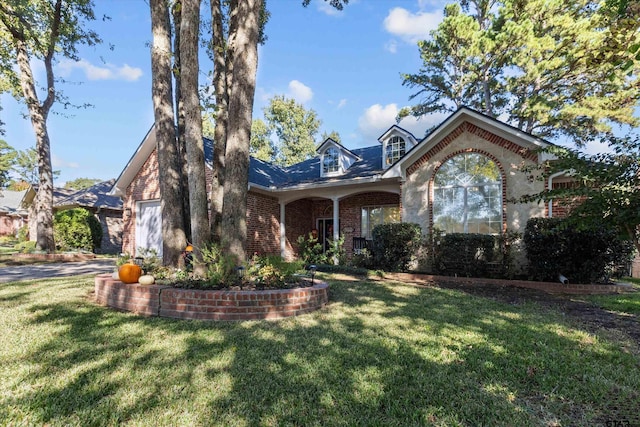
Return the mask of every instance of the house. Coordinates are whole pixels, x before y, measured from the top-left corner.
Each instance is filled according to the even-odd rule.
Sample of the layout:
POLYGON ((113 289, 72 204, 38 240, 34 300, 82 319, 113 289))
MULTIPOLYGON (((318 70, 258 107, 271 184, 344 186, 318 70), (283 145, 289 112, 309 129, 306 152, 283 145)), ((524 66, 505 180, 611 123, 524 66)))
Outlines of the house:
POLYGON ((20 228, 28 223, 28 212, 23 203, 27 190, 19 191, 15 191, 0 189, 0 235, 10 235, 15 236, 20 228))
MULTIPOLYGON (((550 143, 463 106, 422 139, 395 125, 382 134, 374 145, 351 150, 328 138, 319 146, 316 157, 288 167, 281 167, 251 158, 250 168, 247 217, 248 235, 248 253, 278 253, 289 259, 296 256, 298 236, 317 230, 320 242, 343 235, 347 254, 351 256, 361 242, 370 239, 372 230, 377 224, 400 221, 418 223, 426 235, 434 226, 447 232, 501 233, 507 230, 523 231, 528 219, 552 214, 553 206, 537 203, 520 204, 511 201, 525 194, 535 193, 564 179, 561 175, 543 183, 522 170, 522 165, 536 165, 546 159, 536 149, 547 147, 550 143)), ((134 253, 138 247, 162 249, 158 161, 154 127, 145 137, 116 181, 112 192, 124 198, 123 251, 134 253)), ((210 168, 213 151, 213 142, 205 139, 205 157, 210 168)))
MULTIPOLYGON (((121 198, 108 194, 116 180, 114 179, 98 183, 88 188, 79 190, 63 188, 54 188, 53 195, 53 208, 54 214, 62 210, 81 208, 89 210, 99 221, 102 227, 103 235, 99 253, 105 253, 116 254, 121 252, 122 245, 123 211, 121 198)), ((37 188, 31 187, 27 192, 24 199, 24 204, 29 208, 31 221, 29 221, 30 236, 31 240, 35 240, 36 233, 35 210, 34 200, 36 195, 37 188)))

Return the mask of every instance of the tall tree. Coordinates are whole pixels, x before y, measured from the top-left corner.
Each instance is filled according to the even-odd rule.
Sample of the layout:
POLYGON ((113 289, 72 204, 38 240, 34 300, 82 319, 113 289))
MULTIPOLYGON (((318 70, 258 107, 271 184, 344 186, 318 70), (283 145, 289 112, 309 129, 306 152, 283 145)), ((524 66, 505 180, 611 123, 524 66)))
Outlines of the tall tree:
POLYGON ((47 120, 52 107, 60 95, 56 90, 53 66, 55 56, 59 55, 74 60, 78 60, 77 47, 82 44, 93 45, 101 41, 96 33, 82 28, 86 23, 94 20, 93 2, 89 0, 7 0, 0 3, 0 35, 4 39, 0 46, 0 69, 9 81, 19 82, 20 90, 16 90, 27 106, 36 138, 36 149, 38 153, 39 186, 35 205, 37 229, 36 247, 40 250, 51 252, 55 251, 53 231, 53 179, 50 142, 47 125, 47 120), (42 61, 46 76, 44 98, 41 103, 31 63, 37 60, 42 61), (17 69, 11 66, 15 64, 17 69))
POLYGON ((258 46, 260 31, 260 12, 262 8, 262 0, 231 0, 231 25, 234 37, 230 37, 230 47, 233 53, 232 58, 233 76, 230 89, 225 159, 225 172, 222 221, 222 241, 226 249, 240 262, 246 260, 246 245, 247 231, 246 220, 249 164, 249 150, 252 116, 258 60, 258 46))
POLYGON ((187 160, 191 230, 191 241, 194 247, 194 273, 204 277, 205 265, 199 262, 201 250, 209 241, 210 230, 208 213, 204 149, 202 130, 202 118, 200 105, 198 79, 199 70, 198 51, 200 12, 200 0, 182 0, 182 17, 180 27, 181 92, 183 100, 185 115, 185 141, 187 156, 187 160))
POLYGON ((265 118, 271 130, 275 131, 278 138, 275 156, 273 163, 288 166, 302 161, 312 157, 315 152, 315 137, 320 127, 321 123, 315 111, 311 109, 307 110, 304 106, 298 103, 293 99, 288 99, 283 95, 279 95, 272 98, 264 111, 265 118))
POLYGON ((553 146, 546 150, 558 159, 539 166, 540 178, 546 182, 549 177, 559 172, 568 172, 574 180, 574 185, 565 186, 522 197, 522 202, 555 200, 569 209, 569 219, 573 221, 577 227, 591 228, 600 226, 603 222, 617 229, 621 236, 630 239, 635 246, 636 250, 640 252, 640 161, 640 136, 636 133, 621 137, 609 136, 606 140, 611 151, 590 155, 579 151, 558 146, 553 146))
MULTIPOLYGON (((32 148, 17 151, 12 170, 16 174, 19 181, 23 181, 33 185, 37 185, 39 181, 39 171, 38 167, 39 159, 38 153, 36 149, 32 147, 32 148)), ((60 175, 60 170, 56 170, 52 172, 54 179, 60 175)))
POLYGON ((102 179, 82 178, 78 178, 71 181, 66 182, 65 188, 69 189, 80 190, 89 188, 98 183, 102 182, 102 179))
POLYGON ((330 138, 331 139, 336 142, 341 143, 341 137, 337 131, 333 130, 330 132, 323 131, 325 132, 323 132, 321 137, 320 142, 323 142, 330 138))
POLYGON ((253 119, 251 127, 250 156, 268 162, 272 162, 275 155, 275 147, 273 142, 271 139, 271 131, 265 122, 260 119, 253 119))
MULTIPOLYGON (((604 48, 607 33, 604 29, 598 2, 586 0, 533 0, 529 1, 509 0, 491 2, 478 0, 461 2, 466 8, 466 14, 454 4, 445 8, 445 19, 431 35, 431 39, 420 43, 423 66, 418 74, 405 74, 403 84, 420 90, 412 97, 421 97, 418 104, 402 111, 401 116, 411 114, 418 116, 432 112, 449 112, 464 104, 494 116, 503 115, 511 125, 546 138, 568 136, 581 143, 601 137, 611 130, 611 124, 637 124, 633 111, 640 97, 637 75, 630 77, 613 63, 590 61, 590 55, 604 48)), ((627 57, 632 54, 626 51, 618 53, 627 57)), ((637 34, 628 43, 634 44, 637 34)))
POLYGON ((9 174, 13 168, 14 163, 16 158, 16 150, 12 147, 4 140, 0 139, 0 188, 3 188, 7 183, 9 179, 9 174))
POLYGON ((187 241, 184 229, 184 221, 180 188, 183 177, 178 146, 175 132, 172 88, 171 43, 171 31, 169 13, 169 5, 167 0, 150 0, 150 7, 153 39, 151 53, 152 75, 152 94, 154 110, 159 170, 162 171, 162 179, 159 179, 161 199, 163 250, 163 264, 174 266, 179 265, 181 252, 186 247, 187 241))

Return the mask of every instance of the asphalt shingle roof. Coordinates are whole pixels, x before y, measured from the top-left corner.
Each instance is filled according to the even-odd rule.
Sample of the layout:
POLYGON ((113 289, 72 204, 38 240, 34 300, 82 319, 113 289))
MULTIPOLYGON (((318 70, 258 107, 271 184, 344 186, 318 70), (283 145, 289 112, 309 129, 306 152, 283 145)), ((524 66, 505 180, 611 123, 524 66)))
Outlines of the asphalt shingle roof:
POLYGON ((102 182, 94 185, 86 189, 76 191, 69 195, 60 197, 53 203, 57 206, 64 206, 75 205, 83 207, 89 207, 107 209, 122 209, 122 201, 120 197, 107 195, 115 182, 115 178, 111 180, 102 182))

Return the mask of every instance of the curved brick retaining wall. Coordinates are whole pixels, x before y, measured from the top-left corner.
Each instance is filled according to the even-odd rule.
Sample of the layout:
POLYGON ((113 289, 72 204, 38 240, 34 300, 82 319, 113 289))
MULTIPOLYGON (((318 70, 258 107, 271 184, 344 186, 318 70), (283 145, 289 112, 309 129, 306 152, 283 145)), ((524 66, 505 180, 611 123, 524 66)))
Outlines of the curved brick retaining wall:
POLYGON ((300 315, 316 310, 328 303, 328 285, 323 282, 318 282, 312 286, 304 288, 255 291, 197 290, 174 288, 169 286, 155 285, 125 284, 112 278, 110 274, 102 274, 95 277, 95 298, 98 303, 119 309, 146 315, 185 319, 218 320, 239 320, 274 319, 300 315))

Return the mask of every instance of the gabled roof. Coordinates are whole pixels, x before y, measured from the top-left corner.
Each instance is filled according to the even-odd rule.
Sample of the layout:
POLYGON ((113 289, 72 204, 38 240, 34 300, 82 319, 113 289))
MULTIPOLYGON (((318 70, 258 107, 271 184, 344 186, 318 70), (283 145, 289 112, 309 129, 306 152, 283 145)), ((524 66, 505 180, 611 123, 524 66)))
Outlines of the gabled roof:
POLYGON ((355 158, 359 157, 352 151, 343 146, 342 144, 336 141, 331 138, 327 138, 322 144, 320 144, 316 150, 316 154, 321 152, 326 148, 331 145, 334 146, 344 153, 351 156, 355 158))
POLYGON ((23 201, 26 194, 28 190, 18 191, 4 190, 0 190, 0 212, 10 214, 19 212, 24 211, 23 201))
POLYGON ((409 137, 415 141, 419 140, 410 132, 394 124, 381 135, 378 139, 378 140, 381 144, 390 134, 395 133, 399 133, 399 134, 404 136, 405 137, 409 137))
POLYGON ((103 209, 107 209, 122 210, 122 201, 119 197, 108 194, 115 182, 115 178, 111 180, 102 182, 94 185, 86 189, 76 191, 70 195, 60 198, 54 202, 54 206, 58 208, 67 207, 85 207, 103 209))
POLYGON ((459 127, 462 123, 467 122, 513 143, 525 149, 533 150, 546 147, 553 144, 505 123, 467 107, 461 107, 453 113, 439 125, 436 127, 384 173, 384 177, 387 178, 395 176, 400 177, 404 176, 404 169, 412 164, 454 130, 459 127))

